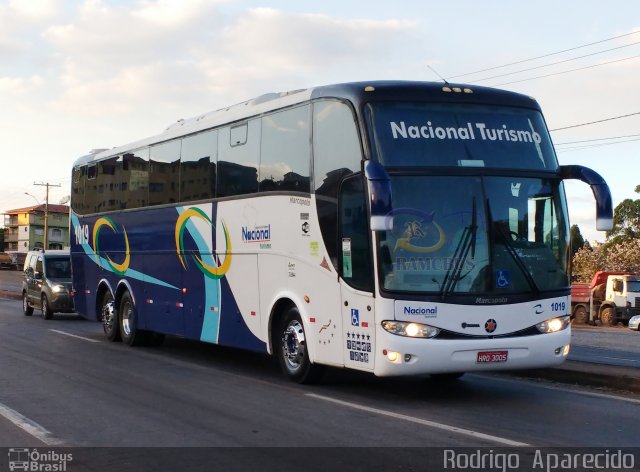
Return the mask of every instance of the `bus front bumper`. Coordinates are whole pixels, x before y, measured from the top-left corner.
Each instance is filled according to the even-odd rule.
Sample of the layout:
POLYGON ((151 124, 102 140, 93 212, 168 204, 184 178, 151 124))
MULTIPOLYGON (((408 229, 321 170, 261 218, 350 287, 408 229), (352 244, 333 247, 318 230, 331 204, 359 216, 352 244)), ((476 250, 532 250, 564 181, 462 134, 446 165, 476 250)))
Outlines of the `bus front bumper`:
POLYGON ((564 362, 569 352, 570 346, 571 330, 568 328, 558 332, 528 336, 494 338, 445 340, 412 338, 394 335, 379 329, 374 372, 378 376, 392 376, 503 370, 513 370, 556 366, 564 362))

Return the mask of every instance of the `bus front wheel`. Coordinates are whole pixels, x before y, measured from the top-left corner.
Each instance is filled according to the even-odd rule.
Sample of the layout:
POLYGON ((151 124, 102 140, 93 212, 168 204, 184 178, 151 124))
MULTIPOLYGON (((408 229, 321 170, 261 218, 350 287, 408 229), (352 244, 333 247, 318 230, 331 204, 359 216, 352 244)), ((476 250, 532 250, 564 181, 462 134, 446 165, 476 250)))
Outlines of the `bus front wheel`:
POLYGON ((298 383, 312 383, 318 380, 322 374, 322 366, 310 363, 304 327, 299 313, 297 309, 292 307, 288 309, 281 320, 278 339, 277 340, 277 354, 281 368, 286 377, 298 383))

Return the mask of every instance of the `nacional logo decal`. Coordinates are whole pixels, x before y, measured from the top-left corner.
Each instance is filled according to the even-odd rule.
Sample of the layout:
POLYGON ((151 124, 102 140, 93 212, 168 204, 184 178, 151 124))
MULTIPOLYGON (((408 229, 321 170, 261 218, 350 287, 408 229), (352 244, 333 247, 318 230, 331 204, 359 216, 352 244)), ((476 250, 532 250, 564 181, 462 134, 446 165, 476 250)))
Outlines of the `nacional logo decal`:
MULTIPOLYGON (((208 215, 200 208, 192 207, 180 214, 176 223, 175 230, 175 241, 178 256, 183 267, 186 271, 188 264, 181 255, 184 253, 184 233, 188 220, 193 217, 203 220, 212 225, 212 222, 208 215)), ((198 255, 194 254, 191 255, 197 266, 205 276, 215 279, 221 279, 230 268, 232 258, 231 253, 231 240, 226 226, 223 221, 222 224, 225 238, 226 250, 227 253, 222 264, 218 266, 212 266, 203 261, 198 255)))
MULTIPOLYGON (((129 267, 130 261, 130 251, 128 237, 126 231, 123 225, 122 229, 122 233, 124 237, 125 245, 125 257, 123 262, 119 264, 115 262, 107 255, 106 260, 113 271, 120 275, 123 275, 129 267)), ((118 232, 112 220, 106 216, 98 219, 94 225, 93 232, 93 249, 95 254, 99 255, 99 246, 98 237, 102 227, 106 226, 111 229, 114 233, 118 233, 118 232)))

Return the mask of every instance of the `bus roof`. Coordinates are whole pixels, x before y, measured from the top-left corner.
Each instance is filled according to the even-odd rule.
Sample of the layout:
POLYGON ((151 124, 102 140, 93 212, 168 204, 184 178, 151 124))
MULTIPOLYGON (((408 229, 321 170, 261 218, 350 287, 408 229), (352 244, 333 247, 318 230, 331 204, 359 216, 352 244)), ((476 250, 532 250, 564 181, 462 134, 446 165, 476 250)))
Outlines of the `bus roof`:
POLYGON ((99 160, 151 145, 219 126, 240 121, 272 111, 305 102, 311 99, 324 98, 339 98, 349 100, 355 104, 371 101, 406 101, 410 100, 436 102, 489 104, 540 109, 536 101, 531 97, 517 93, 493 88, 440 82, 396 81, 369 81, 327 85, 276 93, 268 93, 246 101, 187 119, 181 119, 170 125, 160 134, 109 149, 95 149, 88 154, 77 159, 73 166, 83 165, 95 160, 99 160))

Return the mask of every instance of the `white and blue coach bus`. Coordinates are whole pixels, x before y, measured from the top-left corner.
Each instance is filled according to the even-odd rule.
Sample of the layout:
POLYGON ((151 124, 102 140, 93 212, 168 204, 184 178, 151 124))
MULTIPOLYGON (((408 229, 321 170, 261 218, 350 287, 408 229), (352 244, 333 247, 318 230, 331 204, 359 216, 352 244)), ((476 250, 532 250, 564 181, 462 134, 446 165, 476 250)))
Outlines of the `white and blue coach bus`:
POLYGON ((315 380, 324 366, 351 368, 382 376, 430 374, 455 377, 469 371, 530 368, 557 365, 565 360, 570 346, 569 226, 563 179, 580 179, 591 186, 596 202, 598 230, 611 229, 612 206, 609 188, 597 173, 581 166, 559 166, 539 105, 529 96, 487 88, 436 83, 383 81, 332 85, 267 95, 174 124, 157 136, 83 156, 73 166, 71 207, 73 280, 76 310, 84 317, 101 321, 108 339, 132 345, 161 341, 164 335, 174 335, 276 355, 286 376, 299 383, 315 380))

